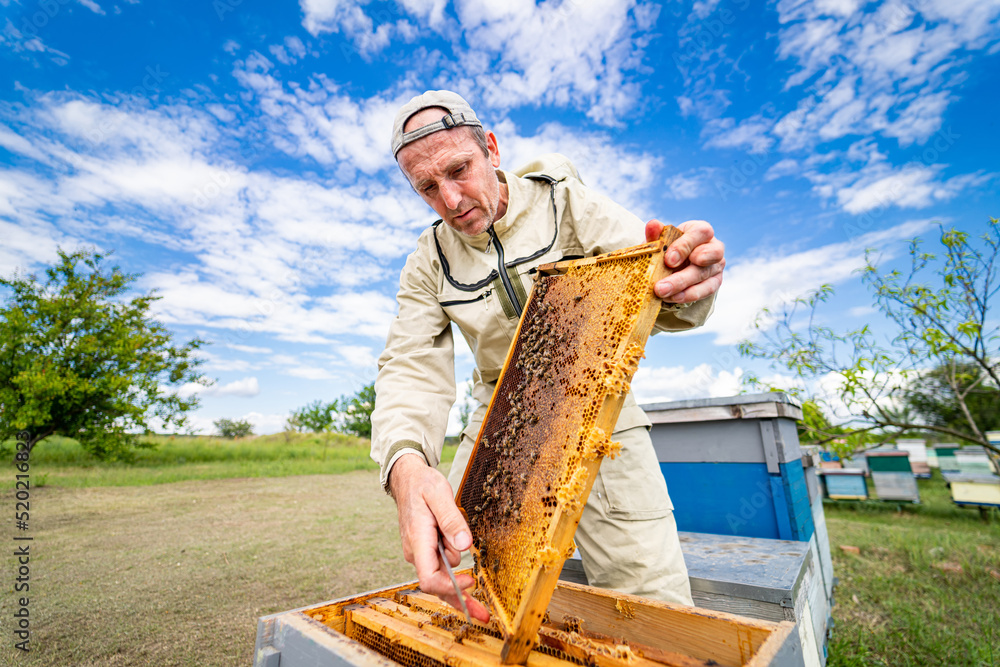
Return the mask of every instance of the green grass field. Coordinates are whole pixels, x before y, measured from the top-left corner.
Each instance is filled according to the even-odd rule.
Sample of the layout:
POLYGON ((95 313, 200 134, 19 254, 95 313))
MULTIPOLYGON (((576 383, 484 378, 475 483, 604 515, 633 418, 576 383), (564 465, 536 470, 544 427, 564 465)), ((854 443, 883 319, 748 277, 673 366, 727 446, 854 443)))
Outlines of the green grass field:
MULTIPOLYGON (((315 437, 278 435, 235 441, 212 438, 156 438, 158 448, 141 452, 134 465, 96 463, 70 440, 41 443, 32 457, 31 479, 46 478, 45 487, 31 489, 31 653, 16 652, 8 629, 0 640, 0 665, 250 665, 257 617, 411 579, 414 571, 401 557, 394 506, 381 490, 364 441, 339 439, 325 447, 315 437)), ((941 477, 919 483, 923 504, 903 507, 878 502, 827 504, 825 508, 838 584, 829 665, 1000 665, 1000 515, 984 523, 976 512, 953 507, 941 477), (858 555, 841 551, 841 544, 859 547, 858 555)), ((16 600, 12 588, 16 562, 9 548, 4 557, 0 618, 10 620, 16 600)), ((2 500, 13 510, 13 472, 11 468, 2 500)), ((8 524, 7 541, 13 545, 13 525, 8 524)))
MULTIPOLYGON (((337 474, 358 470, 376 470, 378 466, 369 458, 369 440, 334 433, 328 439, 312 434, 286 432, 279 434, 232 440, 208 436, 154 436, 141 439, 145 447, 136 450, 135 460, 130 463, 98 461, 70 438, 52 437, 38 444, 31 457, 33 477, 37 482, 71 488, 103 486, 137 486, 185 481, 251 477, 282 477, 313 474, 337 474)), ((445 447, 445 461, 451 461, 455 447, 445 447)))
POLYGON ((835 591, 836 604, 832 612, 836 623, 830 645, 830 667, 870 665, 1000 665, 1000 513, 993 509, 984 523, 977 511, 955 507, 937 470, 931 480, 917 480, 922 504, 913 506, 871 501, 862 503, 826 502, 824 507, 839 585, 835 591), (840 550, 841 544, 859 547, 857 555, 840 550))

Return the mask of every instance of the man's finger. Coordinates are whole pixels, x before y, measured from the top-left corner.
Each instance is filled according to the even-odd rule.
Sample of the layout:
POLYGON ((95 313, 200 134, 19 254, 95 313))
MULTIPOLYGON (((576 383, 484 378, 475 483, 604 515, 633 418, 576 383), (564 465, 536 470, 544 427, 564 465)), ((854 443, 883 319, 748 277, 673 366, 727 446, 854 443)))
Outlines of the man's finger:
POLYGON ((687 260, 695 248, 711 241, 714 237, 714 231, 709 223, 702 221, 687 221, 677 227, 683 232, 680 238, 670 244, 665 255, 665 262, 669 268, 679 267, 687 260))
POLYGON ((664 225, 656 219, 652 219, 645 224, 645 233, 646 241, 649 242, 656 241, 660 237, 664 225))
POLYGON ((442 570, 437 546, 438 536, 436 528, 432 527, 429 531, 425 529, 411 532, 411 547, 413 554, 412 562, 415 568, 422 587, 425 583, 435 581, 435 576, 442 570))
MULTIPOLYGON (((490 612, 485 606, 466 592, 463 594, 470 616, 484 623, 488 623, 490 618, 490 612)), ((454 591, 453 585, 448 591, 443 594, 437 596, 457 609, 461 609, 461 605, 454 591)), ((466 574, 457 574, 456 578, 460 588, 464 591, 474 586, 475 582, 471 576, 466 574)))
POLYGON ((706 267, 690 265, 666 278, 659 281, 654 287, 654 291, 659 298, 672 303, 688 303, 700 300, 717 292, 721 285, 723 272, 725 264, 724 260, 706 267))
POLYGON ((471 534, 466 521, 450 493, 443 494, 437 493, 427 497, 428 505, 436 520, 444 539, 445 545, 449 550, 460 552, 467 550, 471 547, 472 541, 471 534))
POLYGON ((694 248, 689 256, 689 261, 693 264, 701 266, 708 266, 724 260, 725 246, 718 238, 713 238, 708 242, 694 248))

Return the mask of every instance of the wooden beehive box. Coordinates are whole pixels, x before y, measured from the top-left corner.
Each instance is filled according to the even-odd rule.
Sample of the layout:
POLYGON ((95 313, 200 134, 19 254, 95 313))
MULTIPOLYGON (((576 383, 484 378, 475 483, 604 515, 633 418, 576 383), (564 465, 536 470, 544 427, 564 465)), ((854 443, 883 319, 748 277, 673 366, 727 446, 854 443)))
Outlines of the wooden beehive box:
MULTIPOLYGON (((656 667, 664 664, 678 667, 803 665, 802 649, 793 623, 749 619, 731 614, 669 604, 580 585, 560 582, 553 592, 544 619, 524 663, 530 667, 570 667, 581 664, 608 667, 656 667)), ((501 664, 502 632, 495 621, 489 626, 467 621, 439 599, 420 592, 413 582, 260 618, 253 665, 259 667, 313 667, 329 665, 455 667, 501 664)))
POLYGON ((504 636, 503 658, 506 663, 521 663, 529 651, 564 562, 574 551, 573 536, 603 457, 615 455, 618 445, 609 440, 662 302, 653 293, 653 283, 669 274, 662 257, 666 248, 681 232, 666 226, 659 240, 595 257, 541 266, 455 500, 472 528, 476 595, 488 606, 504 636))

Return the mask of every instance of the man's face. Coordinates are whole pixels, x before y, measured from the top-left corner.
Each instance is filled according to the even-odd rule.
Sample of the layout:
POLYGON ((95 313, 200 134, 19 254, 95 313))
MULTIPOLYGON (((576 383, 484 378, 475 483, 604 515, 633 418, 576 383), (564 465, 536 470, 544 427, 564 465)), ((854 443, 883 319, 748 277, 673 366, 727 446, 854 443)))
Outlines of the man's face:
MULTIPOLYGON (((448 225, 460 233, 472 236, 485 232, 497 218, 501 200, 499 180, 495 170, 501 162, 493 133, 487 133, 489 155, 485 155, 473 137, 471 127, 461 126, 453 129, 435 132, 404 147, 397 155, 398 164, 415 190, 448 225)), ((404 128, 408 132, 439 119, 448 112, 441 109, 432 108, 423 110, 409 119, 404 128)))

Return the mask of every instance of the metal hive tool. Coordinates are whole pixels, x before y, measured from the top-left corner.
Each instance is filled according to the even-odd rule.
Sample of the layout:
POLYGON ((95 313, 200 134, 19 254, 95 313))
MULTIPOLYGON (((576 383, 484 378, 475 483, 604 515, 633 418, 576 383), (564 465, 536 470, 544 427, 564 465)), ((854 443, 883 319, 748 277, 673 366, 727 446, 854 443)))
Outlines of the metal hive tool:
POLYGON ((455 501, 468 518, 473 535, 475 594, 488 605, 505 638, 501 656, 504 663, 523 663, 531 651, 564 561, 574 551, 573 536, 603 457, 615 455, 620 446, 609 439, 661 305, 651 286, 671 272, 664 265, 663 252, 681 232, 668 226, 657 241, 590 258, 541 266, 455 501))

